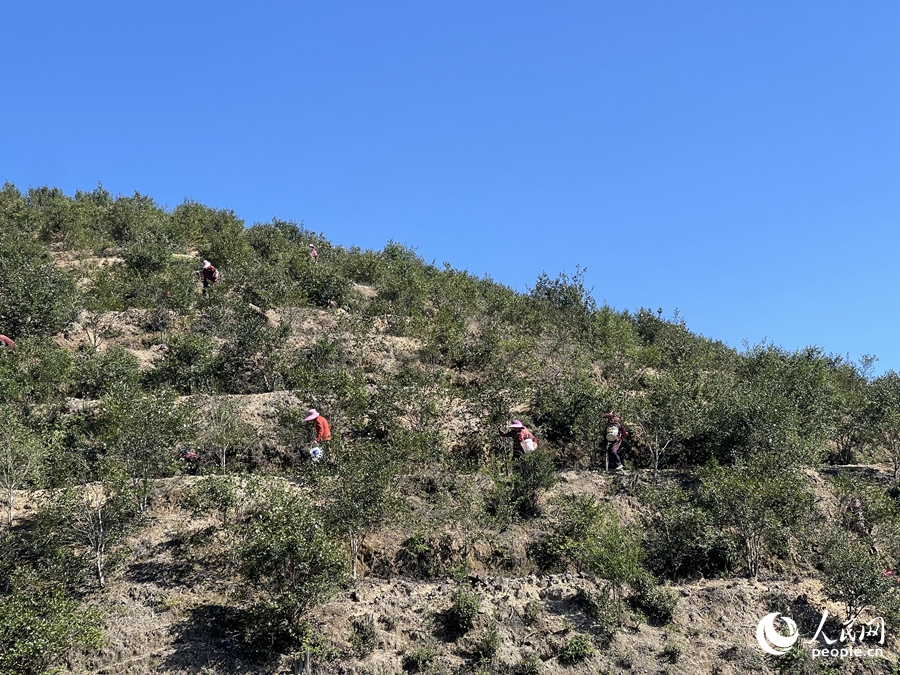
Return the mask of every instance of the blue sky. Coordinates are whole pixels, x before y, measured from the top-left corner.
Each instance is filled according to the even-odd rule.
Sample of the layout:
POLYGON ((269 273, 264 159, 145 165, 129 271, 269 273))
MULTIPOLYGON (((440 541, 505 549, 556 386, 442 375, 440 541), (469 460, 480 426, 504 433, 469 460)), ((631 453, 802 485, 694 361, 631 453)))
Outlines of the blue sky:
POLYGON ((186 198, 234 210, 249 224, 276 217, 295 220, 341 244, 381 248, 390 238, 416 247, 425 260, 444 261, 524 290, 542 273, 573 272, 580 263, 597 299, 619 309, 678 308, 692 330, 737 346, 765 338, 790 350, 812 344, 842 355, 876 354, 876 370, 900 369, 897 253, 900 233, 900 2, 809 1, 516 2, 155 2, 6 2, 0 11, 4 93, 0 99, 0 178, 20 187, 55 185, 70 194, 102 184, 114 194, 139 191, 172 208, 186 198))

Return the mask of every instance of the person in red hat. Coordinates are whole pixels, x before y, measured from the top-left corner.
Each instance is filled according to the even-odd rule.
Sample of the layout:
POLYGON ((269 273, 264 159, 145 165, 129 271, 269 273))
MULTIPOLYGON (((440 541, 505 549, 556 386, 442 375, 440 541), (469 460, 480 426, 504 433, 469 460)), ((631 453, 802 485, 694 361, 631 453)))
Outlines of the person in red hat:
POLYGON ((532 452, 537 449, 537 441, 535 436, 530 431, 521 421, 516 419, 506 425, 507 431, 504 431, 504 425, 499 426, 499 432, 502 437, 513 438, 516 440, 522 453, 526 454, 532 452))
POLYGON ((17 347, 16 343, 10 338, 0 333, 0 348, 12 350, 15 350, 17 347))

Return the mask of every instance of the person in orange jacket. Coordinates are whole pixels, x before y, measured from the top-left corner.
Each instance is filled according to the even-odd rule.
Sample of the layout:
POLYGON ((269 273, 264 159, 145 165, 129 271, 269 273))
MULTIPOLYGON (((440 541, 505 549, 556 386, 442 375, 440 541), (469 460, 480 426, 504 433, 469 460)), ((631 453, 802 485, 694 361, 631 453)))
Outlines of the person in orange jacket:
POLYGON ((17 347, 16 343, 10 338, 0 333, 0 348, 12 350, 15 350, 17 347))
POLYGON ((530 430, 519 420, 516 419, 507 424, 508 431, 504 431, 502 424, 499 428, 499 432, 501 436, 509 438, 514 438, 517 442, 522 453, 526 454, 532 452, 537 449, 537 440, 530 430))
POLYGON ((331 428, 329 422, 316 409, 310 409, 303 421, 314 421, 315 437, 311 450, 311 458, 316 461, 321 458, 324 451, 323 444, 331 441, 331 428), (319 453, 315 453, 315 449, 319 449, 319 453))

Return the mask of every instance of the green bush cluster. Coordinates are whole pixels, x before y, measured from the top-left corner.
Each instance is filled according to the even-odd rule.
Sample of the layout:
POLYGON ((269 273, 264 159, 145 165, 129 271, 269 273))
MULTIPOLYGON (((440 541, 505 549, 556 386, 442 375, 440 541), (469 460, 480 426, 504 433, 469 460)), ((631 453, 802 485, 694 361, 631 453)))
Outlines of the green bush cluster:
POLYGON ((452 597, 451 606, 447 611, 444 618, 446 628, 451 634, 458 635, 464 634, 473 628, 477 619, 480 608, 480 601, 478 597, 468 586, 462 585, 455 590, 452 597))
POLYGON ((632 606, 643 614, 651 625, 664 626, 672 621, 679 602, 679 593, 671 587, 657 583, 655 579, 649 574, 640 574, 632 582, 632 594, 629 599, 632 606))
POLYGON ((434 645, 429 643, 415 647, 404 654, 403 659, 403 666, 405 671, 412 673, 416 673, 425 672, 428 667, 435 662, 438 655, 437 649, 434 645))
POLYGON ((369 615, 365 617, 353 620, 352 625, 352 631, 350 642, 358 656, 363 657, 367 656, 372 653, 378 645, 378 639, 377 632, 373 615, 369 615))
POLYGON ((0 597, 0 675, 46 672, 61 663, 72 648, 97 649, 102 643, 100 626, 103 615, 95 608, 89 608, 70 598, 58 587, 48 586, 22 573, 13 577, 11 591, 0 597))
POLYGON ((582 633, 575 633, 565 644, 560 650, 558 654, 558 658, 561 663, 567 666, 571 666, 581 662, 593 656, 595 652, 592 639, 588 634, 582 633))

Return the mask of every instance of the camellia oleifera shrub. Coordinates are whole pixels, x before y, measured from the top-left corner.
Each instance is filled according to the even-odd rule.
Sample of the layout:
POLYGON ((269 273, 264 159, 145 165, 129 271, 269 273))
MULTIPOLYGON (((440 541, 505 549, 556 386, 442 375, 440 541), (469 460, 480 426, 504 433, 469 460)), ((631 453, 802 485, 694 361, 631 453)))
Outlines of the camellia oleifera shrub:
POLYGON ((17 339, 30 336, 45 336, 60 331, 75 315, 80 303, 80 298, 73 281, 66 273, 55 265, 49 251, 42 243, 15 229, 0 227, 0 324, 4 333, 17 339))
POLYGON ((320 513, 310 501, 289 486, 276 481, 262 481, 253 485, 246 517, 234 526, 236 567, 248 592, 259 592, 261 596, 248 614, 247 632, 251 639, 277 645, 281 648, 295 647, 304 636, 302 619, 306 610, 316 603, 327 598, 341 587, 346 577, 348 562, 340 544, 329 536, 320 513))

